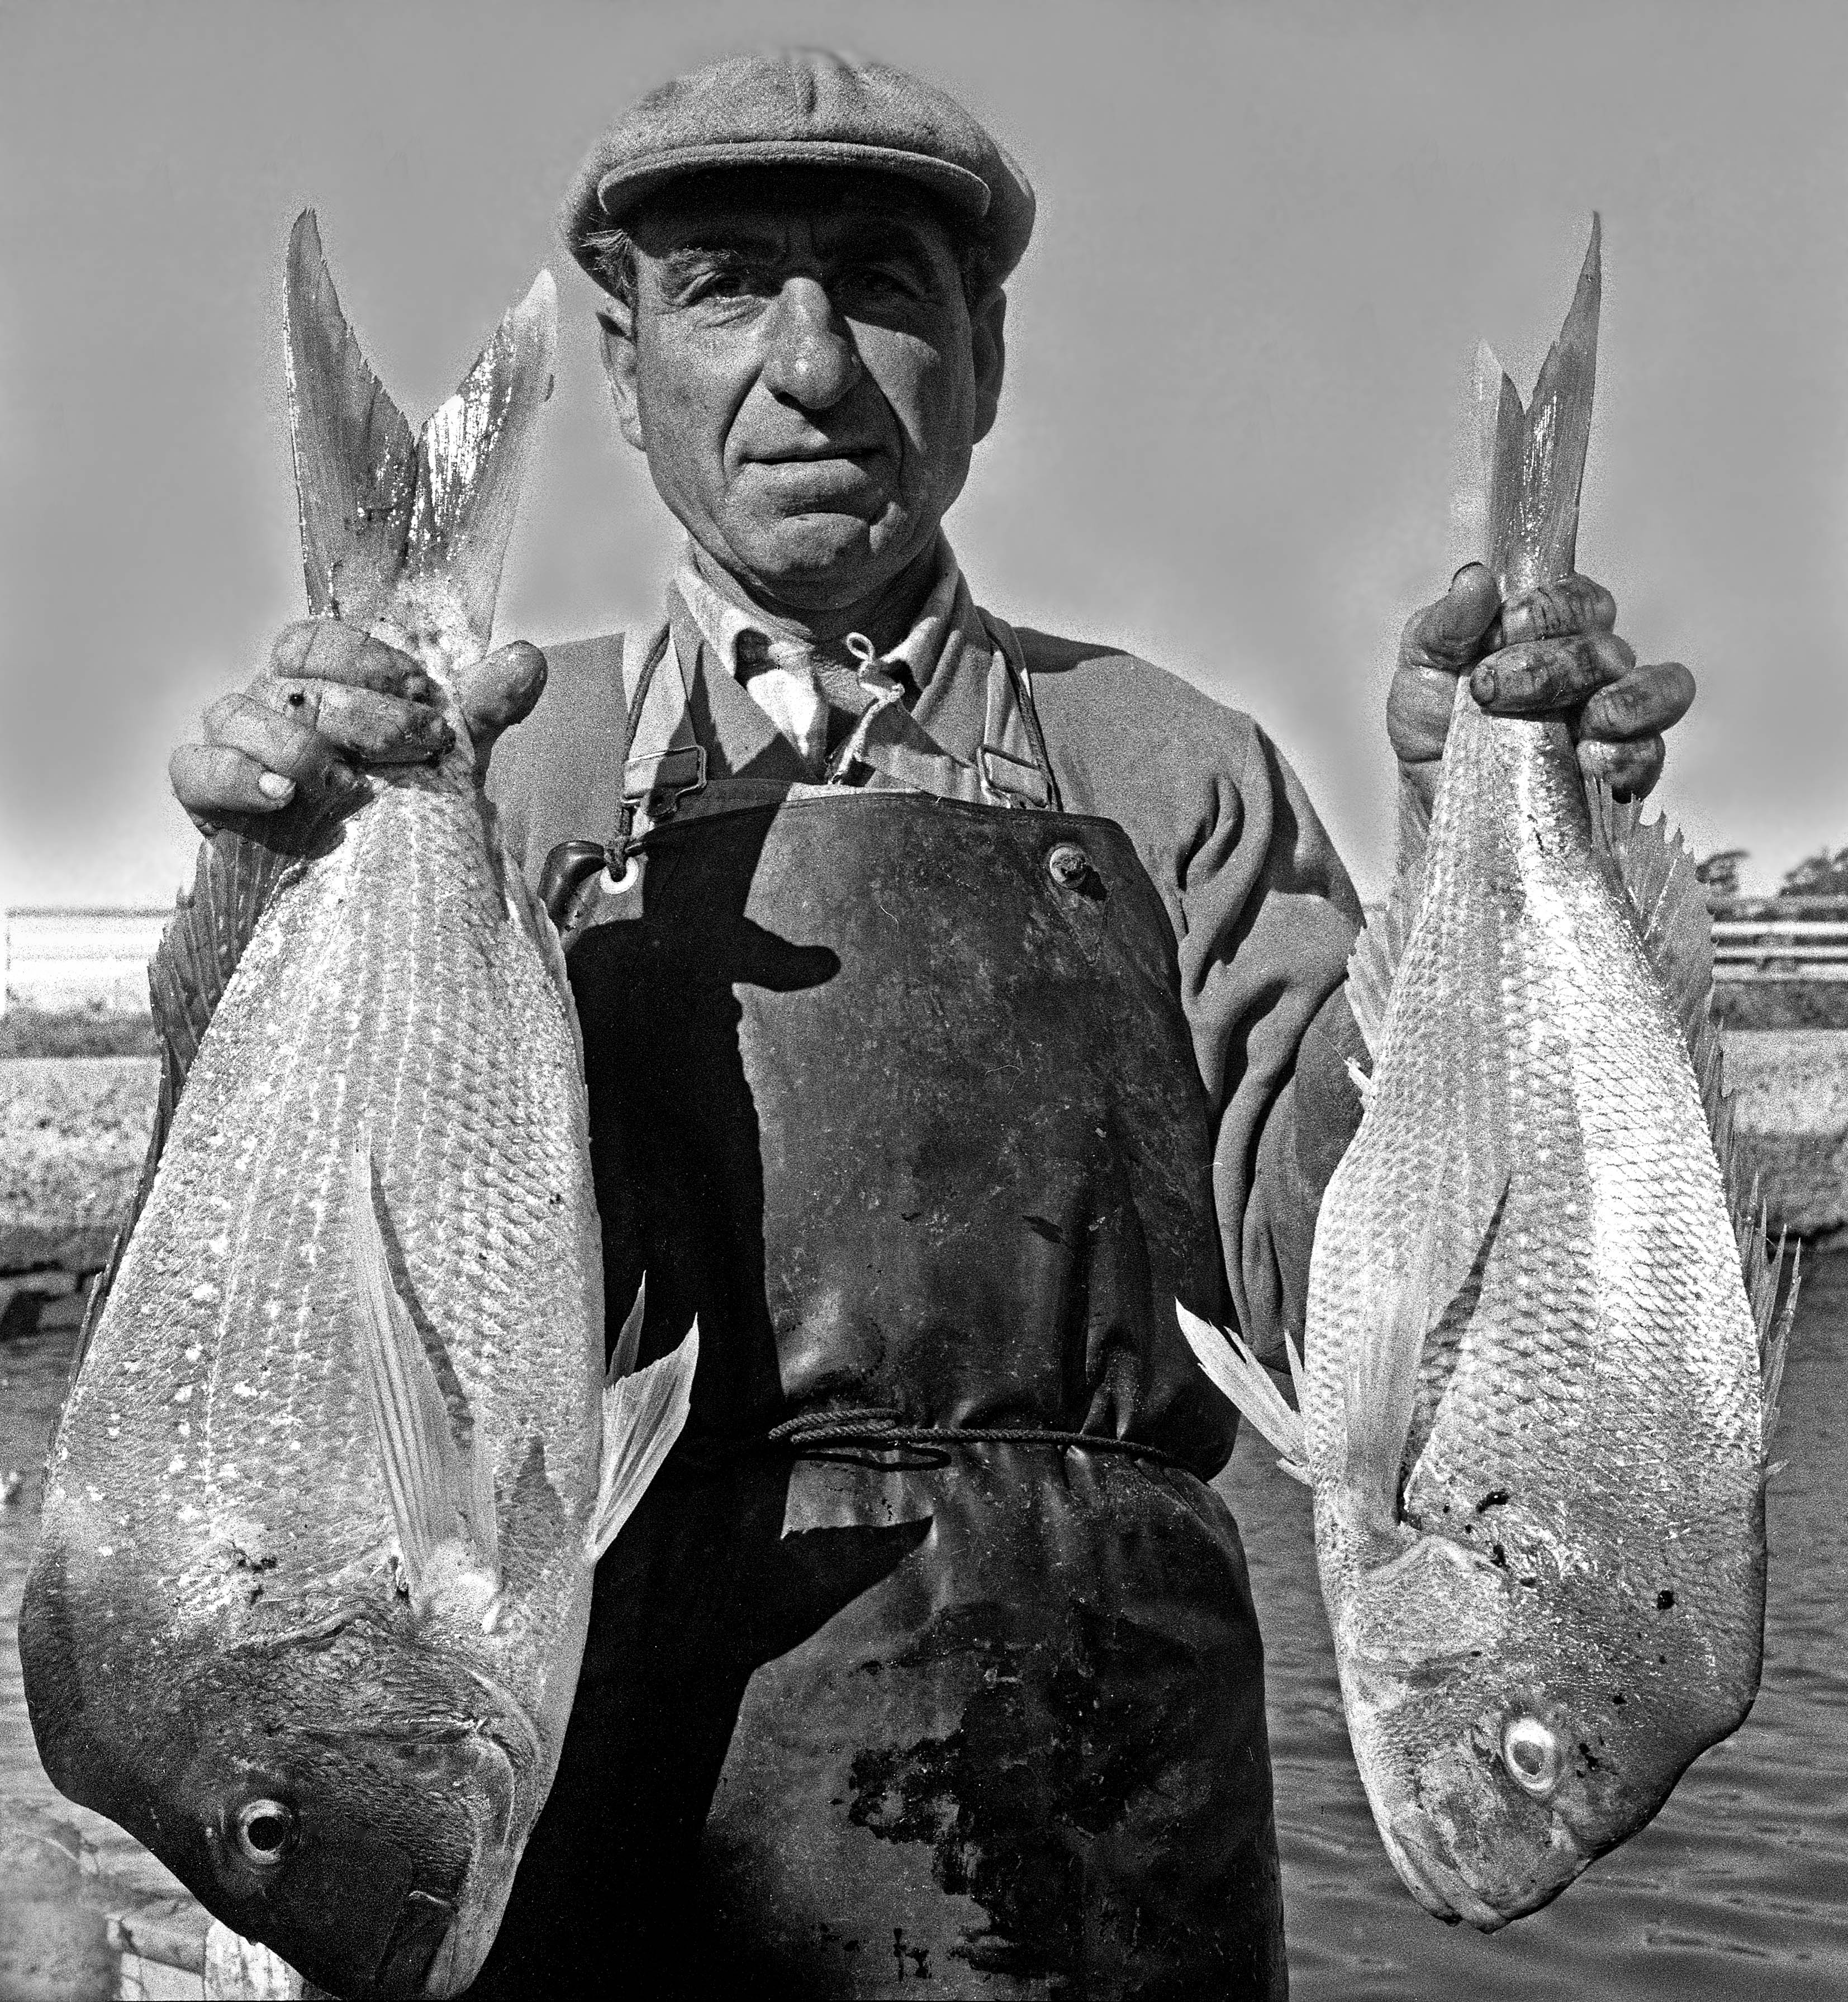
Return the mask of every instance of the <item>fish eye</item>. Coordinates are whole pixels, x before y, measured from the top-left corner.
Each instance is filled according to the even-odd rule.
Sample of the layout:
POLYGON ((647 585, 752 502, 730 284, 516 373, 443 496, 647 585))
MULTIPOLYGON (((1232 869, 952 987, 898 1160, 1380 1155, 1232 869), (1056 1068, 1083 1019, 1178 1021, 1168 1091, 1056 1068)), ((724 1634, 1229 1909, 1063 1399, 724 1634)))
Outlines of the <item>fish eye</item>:
POLYGON ((238 1851, 246 1861, 261 1868, 272 1868, 281 1863, 291 1846, 297 1819, 294 1812, 286 1803, 266 1798, 247 1801, 238 1811, 234 1825, 238 1851))
POLYGON ((1523 1715, 1511 1719, 1503 1728, 1501 1752, 1504 1766, 1517 1785, 1536 1798, 1544 1798, 1555 1790, 1563 1774, 1564 1762, 1560 1742, 1552 1730, 1535 1717, 1523 1715))

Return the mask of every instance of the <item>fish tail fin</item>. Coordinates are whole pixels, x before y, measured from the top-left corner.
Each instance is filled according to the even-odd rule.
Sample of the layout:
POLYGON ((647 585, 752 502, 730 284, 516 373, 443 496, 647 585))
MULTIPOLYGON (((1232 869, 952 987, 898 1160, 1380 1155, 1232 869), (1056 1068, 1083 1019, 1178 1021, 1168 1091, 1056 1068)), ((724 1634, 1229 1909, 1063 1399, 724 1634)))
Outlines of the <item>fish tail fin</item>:
POLYGON ((1567 576, 1574 567, 1581 494, 1590 433, 1601 305, 1601 221, 1594 213, 1588 248, 1571 306, 1525 406, 1491 353, 1479 365, 1484 434, 1488 466, 1487 561, 1491 571, 1505 581, 1535 583, 1567 576))
POLYGON ((364 623, 375 615, 403 566, 417 485, 417 443, 406 420, 366 362, 341 308, 323 253, 315 213, 309 209, 297 218, 288 250, 286 291, 288 411, 305 574, 310 612, 364 623))
POLYGON ((696 1324, 674 1351, 641 1369, 606 1379, 602 1395, 602 1449, 598 1498, 586 1541, 591 1560, 601 1558, 634 1509, 686 1423, 699 1351, 699 1334, 696 1324))
MULTIPOLYGON (((1236 1331, 1216 1327, 1176 1300, 1176 1313, 1180 1331, 1209 1380, 1279 1453, 1278 1467, 1304 1485, 1311 1483, 1305 1425, 1299 1411, 1289 1406, 1251 1348, 1236 1331)), ((1292 1375, 1300 1401, 1302 1381, 1300 1358, 1292 1340, 1286 1334, 1292 1375)))
POLYGON ((556 287, 549 271, 542 270, 523 300, 507 313, 457 392, 427 420, 416 442, 417 480, 408 537, 407 578, 421 590, 439 597, 461 618, 477 649, 485 651, 521 486, 530 459, 538 412, 553 392, 556 344, 556 287))
POLYGON ((368 1135, 362 1135, 350 1157, 350 1219, 362 1376, 407 1578, 414 1601, 425 1597, 439 1547, 461 1545, 471 1568, 498 1588, 500 1564, 490 1470, 479 1437, 472 1435, 466 1448, 457 1445, 448 1405, 428 1352, 394 1282, 374 1203, 374 1164, 368 1135))

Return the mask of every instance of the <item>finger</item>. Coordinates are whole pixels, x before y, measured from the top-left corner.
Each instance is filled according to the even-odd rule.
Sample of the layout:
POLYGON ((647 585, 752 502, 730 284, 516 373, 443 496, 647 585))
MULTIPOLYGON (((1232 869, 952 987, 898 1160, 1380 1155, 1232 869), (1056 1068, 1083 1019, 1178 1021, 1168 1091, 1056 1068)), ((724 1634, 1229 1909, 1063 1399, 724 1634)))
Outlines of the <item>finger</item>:
POLYGON ((1644 797, 1654 787, 1663 769, 1665 748, 1659 735, 1619 742, 1600 738, 1582 741, 1577 748, 1581 769, 1588 779, 1603 781, 1620 802, 1644 797))
POLYGON ((169 759, 170 785, 179 803, 196 821, 205 825, 226 814, 238 813, 263 814, 275 811, 295 795, 295 782, 268 769, 257 760, 226 744, 190 743, 178 747, 169 759))
POLYGON ((273 645, 266 675, 285 679, 317 679, 364 688, 413 700, 427 699, 433 690, 430 678, 416 660, 357 627, 334 619, 320 619, 297 622, 284 628, 273 645))
POLYGON ((1633 650, 1616 634, 1595 631, 1571 637, 1522 643, 1499 650, 1476 667, 1471 679, 1471 690, 1478 703, 1490 713, 1504 716, 1538 716, 1574 706, 1599 689, 1628 675, 1635 665, 1633 650))
POLYGON ((1615 600, 1606 588, 1592 580, 1575 574, 1511 598, 1502 609, 1501 623, 1502 644, 1508 644, 1615 629, 1616 612, 1615 600))
POLYGON ((336 748, 286 710, 278 710, 247 692, 232 692, 211 705, 204 715, 207 742, 241 753, 262 768, 294 782, 298 788, 325 790, 350 785, 355 776, 340 762, 336 748))
POLYGON ((1386 731, 1393 751, 1403 766, 1441 759, 1455 703, 1457 680, 1456 671, 1401 664, 1392 679, 1386 703, 1386 731))
POLYGON ((1445 597, 1415 613, 1403 630, 1400 652, 1400 667, 1460 672, 1480 655, 1483 637, 1492 623, 1500 603, 1492 574, 1480 563, 1470 563, 1457 571, 1445 597))
POLYGON ((505 729, 523 720, 532 710, 545 686, 548 671, 546 657, 539 648, 525 642, 512 642, 462 671, 458 695, 462 712, 479 755, 505 729))
POLYGON ((320 738, 362 763, 415 762, 439 755, 454 743, 454 731, 437 709, 361 686, 350 686, 321 680, 272 678, 253 685, 249 698, 316 734, 320 738))
POLYGON ((1678 662, 1644 665, 1597 692, 1586 702, 1578 726, 1581 738, 1634 739, 1659 735, 1684 717, 1694 699, 1696 684, 1690 671, 1678 662))

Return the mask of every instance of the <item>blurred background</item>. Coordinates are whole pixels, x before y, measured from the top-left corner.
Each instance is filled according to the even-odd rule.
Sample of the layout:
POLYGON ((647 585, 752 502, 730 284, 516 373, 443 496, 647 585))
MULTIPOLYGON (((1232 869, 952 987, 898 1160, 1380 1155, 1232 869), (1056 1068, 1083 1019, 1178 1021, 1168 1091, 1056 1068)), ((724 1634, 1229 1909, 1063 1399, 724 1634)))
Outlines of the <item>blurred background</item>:
POLYGON ((295 211, 316 204, 338 284, 370 358, 413 420, 443 397, 542 260, 558 272, 564 305, 560 383, 503 596, 501 631, 543 641, 649 618, 675 546, 671 524, 609 420, 594 356, 591 295, 553 234, 558 195, 595 133, 644 87, 739 47, 818 40, 918 68, 964 97, 1023 159, 1041 197, 1040 230, 1012 289, 1006 399, 950 530, 980 596, 1004 616, 1136 648, 1260 717, 1299 766, 1369 896, 1389 867, 1391 796, 1379 706, 1399 627, 1470 553, 1470 369, 1486 337, 1525 389, 1567 305, 1595 206, 1606 218, 1605 340, 1580 560, 1617 591, 1623 629, 1644 658, 1682 657, 1703 682, 1660 797, 1700 850, 1745 849, 1741 888, 1770 890, 1803 857, 1848 841, 1841 562, 1848 540, 1847 10, 1827 4, 1173 4, 528 0, 522 5, 0 0, 0 902, 164 903, 190 867, 192 835, 166 794, 165 758, 213 694, 249 674, 302 601, 281 395, 280 258, 295 211))

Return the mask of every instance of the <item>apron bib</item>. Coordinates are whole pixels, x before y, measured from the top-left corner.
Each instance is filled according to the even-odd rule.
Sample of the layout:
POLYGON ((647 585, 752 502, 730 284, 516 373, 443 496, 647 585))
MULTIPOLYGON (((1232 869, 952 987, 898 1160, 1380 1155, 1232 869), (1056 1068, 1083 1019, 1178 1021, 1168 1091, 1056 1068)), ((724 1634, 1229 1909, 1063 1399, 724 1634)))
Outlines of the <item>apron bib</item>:
POLYGON ((666 1352, 697 1316, 703 1348, 688 1431, 598 1571, 591 1638, 557 1784, 529 1847, 480 1994, 647 1966, 651 1993, 805 1997, 1271 1997, 1285 1985, 1260 1648, 1236 1529, 1205 1483, 1229 1453, 1235 1421, 1191 1362, 1172 1303, 1224 1317, 1207 1111, 1182 1011, 1169 920, 1125 834, 1111 821, 1060 812, 1024 682, 998 628, 984 756, 972 766, 940 752, 900 712, 857 733, 870 784, 769 786, 709 773, 657 640, 630 696, 645 748, 629 758, 615 874, 555 882, 585 1047, 612 1323, 647 1271, 643 1360, 666 1352))

